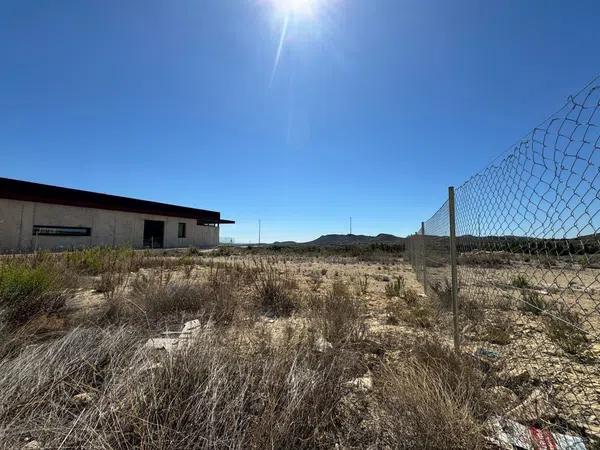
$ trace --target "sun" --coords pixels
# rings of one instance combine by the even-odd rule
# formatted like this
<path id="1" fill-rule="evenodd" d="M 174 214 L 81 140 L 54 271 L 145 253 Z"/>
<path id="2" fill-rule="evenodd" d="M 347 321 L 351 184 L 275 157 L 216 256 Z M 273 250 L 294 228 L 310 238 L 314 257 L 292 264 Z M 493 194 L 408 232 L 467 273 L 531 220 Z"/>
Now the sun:
<path id="1" fill-rule="evenodd" d="M 277 12 L 285 17 L 289 17 L 292 16 L 296 18 L 310 19 L 316 17 L 322 0 L 271 0 L 272 5 Z"/>

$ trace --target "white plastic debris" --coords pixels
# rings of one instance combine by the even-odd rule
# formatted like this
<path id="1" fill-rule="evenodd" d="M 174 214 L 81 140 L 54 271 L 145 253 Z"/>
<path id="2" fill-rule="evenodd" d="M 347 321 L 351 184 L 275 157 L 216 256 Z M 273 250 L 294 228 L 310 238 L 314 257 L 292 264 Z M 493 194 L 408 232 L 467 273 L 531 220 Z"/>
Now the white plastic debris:
<path id="1" fill-rule="evenodd" d="M 488 422 L 492 437 L 487 439 L 501 448 L 509 450 L 517 449 L 532 450 L 586 450 L 585 442 L 583 438 L 576 436 L 568 435 L 532 427 L 528 427 L 512 420 L 499 418 L 493 418 Z"/>
<path id="2" fill-rule="evenodd" d="M 191 341 L 191 339 L 198 335 L 202 328 L 201 320 L 195 319 L 185 323 L 181 331 L 177 332 L 170 331 L 161 333 L 164 336 L 169 336 L 171 337 L 149 338 L 145 345 L 148 348 L 160 350 L 164 350 L 170 353 L 176 350 L 180 350 L 188 346 Z M 209 322 L 204 326 L 207 328 L 213 325 Z"/>

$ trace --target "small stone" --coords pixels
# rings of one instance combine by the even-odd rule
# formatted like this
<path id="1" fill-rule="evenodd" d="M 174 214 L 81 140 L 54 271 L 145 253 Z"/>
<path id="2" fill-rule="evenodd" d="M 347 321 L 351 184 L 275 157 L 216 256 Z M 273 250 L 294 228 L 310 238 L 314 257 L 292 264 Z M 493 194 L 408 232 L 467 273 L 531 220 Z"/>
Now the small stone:
<path id="1" fill-rule="evenodd" d="M 21 450 L 38 450 L 42 449 L 42 446 L 40 442 L 36 440 L 33 440 L 21 447 Z"/>
<path id="2" fill-rule="evenodd" d="M 348 382 L 349 385 L 358 389 L 359 390 L 364 391 L 368 391 L 372 390 L 373 386 L 373 383 L 372 378 L 370 374 L 368 374 L 364 376 L 359 378 L 354 379 Z"/>
<path id="3" fill-rule="evenodd" d="M 92 393 L 81 393 L 74 396 L 73 399 L 76 404 L 83 406 L 85 406 L 93 402 L 95 397 Z"/>
<path id="4" fill-rule="evenodd" d="M 325 339 L 323 337 L 320 337 L 316 340 L 315 345 L 315 350 L 322 353 L 328 350 L 333 348 L 333 345 Z"/>

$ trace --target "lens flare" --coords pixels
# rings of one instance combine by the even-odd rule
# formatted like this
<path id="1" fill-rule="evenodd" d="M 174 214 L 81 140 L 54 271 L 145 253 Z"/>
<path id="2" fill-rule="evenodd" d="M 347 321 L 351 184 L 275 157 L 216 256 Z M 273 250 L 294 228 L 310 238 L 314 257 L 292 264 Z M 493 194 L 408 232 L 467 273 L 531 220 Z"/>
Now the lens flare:
<path id="1" fill-rule="evenodd" d="M 308 19 L 316 17 L 322 0 L 270 0 L 275 10 L 284 17 L 288 17 L 292 16 L 296 18 L 301 18 Z"/>

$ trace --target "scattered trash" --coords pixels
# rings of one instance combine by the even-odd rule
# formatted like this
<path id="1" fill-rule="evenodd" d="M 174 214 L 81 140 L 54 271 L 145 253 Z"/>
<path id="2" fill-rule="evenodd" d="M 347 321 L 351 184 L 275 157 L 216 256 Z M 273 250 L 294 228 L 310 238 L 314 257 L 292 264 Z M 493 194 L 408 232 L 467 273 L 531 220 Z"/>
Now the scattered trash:
<path id="1" fill-rule="evenodd" d="M 164 336 L 175 336 L 173 337 L 151 338 L 146 342 L 145 347 L 160 350 L 164 350 L 170 353 L 176 350 L 182 349 L 188 346 L 191 339 L 194 337 L 201 331 L 202 327 L 200 320 L 197 319 L 190 321 L 185 323 L 181 331 L 169 331 L 161 333 Z M 210 321 L 204 326 L 207 328 L 213 326 Z"/>
<path id="2" fill-rule="evenodd" d="M 496 352 L 496 351 L 483 348 L 478 348 L 475 353 L 476 356 L 480 357 L 484 357 L 490 359 L 498 359 L 501 357 L 500 353 Z"/>
<path id="3" fill-rule="evenodd" d="M 559 433 L 532 427 L 528 427 L 509 419 L 493 418 L 488 423 L 494 437 L 487 438 L 489 441 L 504 449 L 511 450 L 515 449 L 536 450 L 586 450 L 585 442 L 583 438 Z"/>

